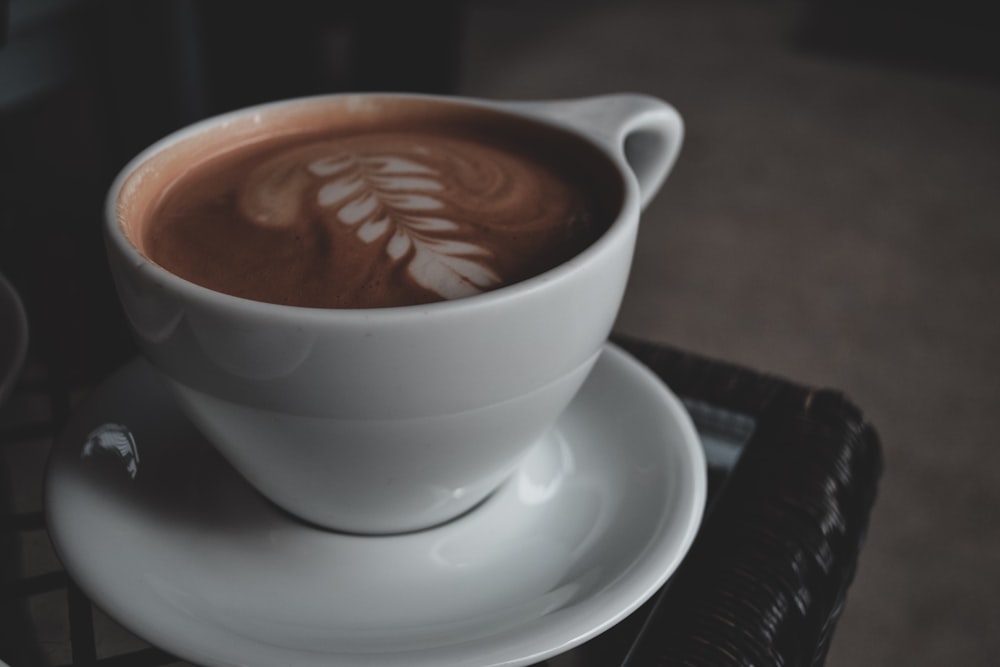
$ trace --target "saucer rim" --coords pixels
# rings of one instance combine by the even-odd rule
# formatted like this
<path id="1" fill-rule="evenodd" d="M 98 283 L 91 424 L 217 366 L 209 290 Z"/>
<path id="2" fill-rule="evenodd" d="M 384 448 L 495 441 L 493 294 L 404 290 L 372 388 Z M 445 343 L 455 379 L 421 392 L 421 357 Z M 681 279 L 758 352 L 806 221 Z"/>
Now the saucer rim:
<path id="1" fill-rule="evenodd" d="M 254 648 L 267 647 L 272 655 L 284 657 L 289 665 L 325 665 L 343 667 L 402 664 L 411 667 L 442 667 L 467 664 L 473 647 L 479 656 L 484 652 L 495 657 L 481 664 L 510 667 L 528 665 L 566 652 L 616 625 L 650 599 L 676 570 L 688 552 L 700 528 L 707 495 L 707 470 L 701 439 L 680 399 L 649 369 L 612 342 L 604 344 L 600 356 L 618 368 L 623 383 L 632 384 L 636 392 L 653 395 L 664 410 L 655 419 L 673 422 L 683 437 L 663 446 L 676 450 L 675 456 L 685 464 L 684 478 L 687 489 L 675 499 L 676 508 L 660 510 L 642 550 L 633 555 L 613 586 L 589 594 L 584 603 L 561 608 L 538 619 L 538 623 L 463 642 L 434 646 L 407 653 L 350 653 L 276 646 L 229 631 L 215 629 L 220 644 L 244 644 L 243 650 L 221 649 L 214 655 L 198 655 L 194 649 L 188 650 L 176 633 L 155 631 L 156 622 L 133 623 L 134 615 L 116 607 L 114 594 L 102 595 L 100 577 L 89 578 L 86 567 L 74 567 L 72 549 L 51 527 L 58 525 L 50 481 L 57 452 L 68 445 L 61 436 L 53 449 L 45 482 L 45 513 L 55 551 L 67 570 L 91 601 L 133 634 L 181 659 L 204 665 L 228 666 L 234 653 L 252 654 Z M 514 656 L 507 647 L 511 635 L 520 649 Z M 114 374 L 99 389 L 113 385 L 119 374 Z M 609 605 L 615 611 L 593 615 Z M 140 361 L 134 361 L 119 370 L 123 372 Z M 77 413 L 90 412 L 85 404 Z"/>

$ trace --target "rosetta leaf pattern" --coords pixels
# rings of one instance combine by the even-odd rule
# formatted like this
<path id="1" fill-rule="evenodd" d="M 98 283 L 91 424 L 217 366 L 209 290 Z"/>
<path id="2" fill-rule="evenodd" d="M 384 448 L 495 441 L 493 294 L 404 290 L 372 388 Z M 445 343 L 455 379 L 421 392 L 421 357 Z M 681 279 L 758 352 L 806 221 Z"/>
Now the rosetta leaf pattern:
<path id="1" fill-rule="evenodd" d="M 390 155 L 359 155 L 343 153 L 322 158 L 309 163 L 308 170 L 323 181 L 317 192 L 317 204 L 332 212 L 337 222 L 353 230 L 358 239 L 367 244 L 385 240 L 385 252 L 393 262 L 408 261 L 407 271 L 417 283 L 447 299 L 457 298 L 481 292 L 499 283 L 501 279 L 486 263 L 492 253 L 481 246 L 447 237 L 448 233 L 460 229 L 459 222 L 443 217 L 447 207 L 440 197 L 445 189 L 434 169 L 413 159 Z"/>

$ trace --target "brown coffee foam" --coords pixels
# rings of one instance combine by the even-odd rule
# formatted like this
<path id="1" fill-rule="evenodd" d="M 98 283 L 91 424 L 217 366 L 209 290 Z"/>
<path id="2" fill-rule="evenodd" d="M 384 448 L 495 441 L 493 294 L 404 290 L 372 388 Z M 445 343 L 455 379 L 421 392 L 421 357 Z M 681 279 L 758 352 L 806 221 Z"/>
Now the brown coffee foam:
<path id="1" fill-rule="evenodd" d="M 493 112 L 444 103 L 419 100 L 392 101 L 350 98 L 336 102 L 311 103 L 239 118 L 183 142 L 145 162 L 128 180 L 119 200 L 120 221 L 141 252 L 184 278 L 220 291 L 259 300 L 298 305 L 333 307 L 375 307 L 429 302 L 496 288 L 536 275 L 568 259 L 599 236 L 618 212 L 622 187 L 617 173 L 597 151 L 559 132 Z M 323 157 L 344 153 L 384 155 L 405 143 L 430 140 L 453 144 L 451 153 L 475 162 L 477 152 L 483 171 L 520 162 L 526 174 L 519 190 L 504 193 L 501 178 L 497 190 L 466 188 L 478 200 L 462 201 L 452 193 L 454 183 L 445 184 L 451 195 L 419 188 L 403 193 L 448 200 L 445 209 L 423 211 L 423 217 L 459 220 L 461 229 L 435 230 L 423 236 L 459 247 L 486 246 L 487 252 L 451 253 L 446 259 L 445 277 L 461 289 L 443 294 L 414 279 L 400 262 L 381 262 L 382 269 L 374 270 L 373 254 L 385 260 L 391 247 L 398 251 L 404 244 L 386 234 L 376 243 L 358 243 L 358 225 L 331 224 L 331 213 L 311 204 L 323 179 L 306 184 L 305 217 L 293 224 L 267 226 L 234 220 L 224 206 L 203 206 L 197 213 L 170 204 L 187 229 L 167 251 L 156 247 L 157 227 L 148 224 L 166 202 L 203 198 L 204 174 L 213 171 L 227 183 L 221 188 L 234 198 L 244 178 L 228 167 L 253 153 L 256 166 L 280 159 L 283 152 Z M 540 209 L 550 208 L 557 192 L 566 205 L 554 207 L 552 224 L 525 224 L 538 219 Z M 489 258 L 486 272 L 497 279 L 482 281 L 483 272 L 465 271 L 466 264 Z M 377 129 L 380 138 L 359 149 L 357 139 Z M 475 171 L 469 167 L 455 170 L 456 182 Z M 504 196 L 529 208 L 497 205 Z M 411 173 L 404 176 L 419 180 L 428 173 Z M 428 264 L 439 273 L 443 272 L 436 259 Z M 439 169 L 433 159 L 423 167 Z M 414 243 L 409 244 L 412 265 Z"/>

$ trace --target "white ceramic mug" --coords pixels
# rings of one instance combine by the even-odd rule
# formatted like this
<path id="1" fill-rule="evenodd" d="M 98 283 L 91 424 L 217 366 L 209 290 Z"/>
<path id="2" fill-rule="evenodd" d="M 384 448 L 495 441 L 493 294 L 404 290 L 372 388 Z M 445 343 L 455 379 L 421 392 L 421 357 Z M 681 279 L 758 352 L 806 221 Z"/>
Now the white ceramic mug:
<path id="1" fill-rule="evenodd" d="M 614 324 L 627 281 L 641 210 L 659 188 L 677 156 L 683 133 L 681 118 L 671 106 L 648 96 L 625 94 L 555 102 L 501 102 L 429 96 L 335 95 L 273 103 L 209 119 L 166 137 L 135 158 L 118 176 L 108 194 L 105 227 L 108 254 L 121 301 L 143 352 L 166 380 L 185 413 L 241 474 L 274 503 L 305 520 L 337 530 L 371 534 L 413 531 L 445 522 L 475 507 L 506 479 L 532 445 L 550 428 L 585 380 Z M 359 310 L 302 308 L 252 301 L 216 292 L 181 279 L 146 259 L 128 239 L 118 203 L 124 187 L 154 187 L 144 179 L 129 179 L 154 159 L 184 150 L 185 142 L 211 133 L 246 132 L 273 113 L 293 114 L 312 105 L 352 105 L 357 109 L 386 97 L 407 97 L 498 112 L 548 126 L 597 148 L 620 177 L 622 196 L 616 219 L 596 242 L 562 265 L 527 280 L 471 297 L 425 305 Z"/>

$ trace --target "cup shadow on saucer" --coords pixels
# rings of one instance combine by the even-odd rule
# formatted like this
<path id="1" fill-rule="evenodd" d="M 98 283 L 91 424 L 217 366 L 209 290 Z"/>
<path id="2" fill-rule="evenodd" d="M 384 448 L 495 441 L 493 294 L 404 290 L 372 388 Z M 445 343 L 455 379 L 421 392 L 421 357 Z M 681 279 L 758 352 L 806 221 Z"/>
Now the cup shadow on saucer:
<path id="1" fill-rule="evenodd" d="M 78 457 L 87 460 L 77 466 L 82 474 L 81 482 L 100 489 L 108 501 L 165 524 L 184 527 L 189 531 L 205 531 L 220 536 L 265 531 L 292 518 L 267 500 L 230 466 L 211 444 L 180 412 L 163 383 L 139 363 L 120 370 L 126 383 L 143 373 L 142 392 L 118 394 L 114 404 L 91 406 L 90 413 L 105 418 L 100 422 L 73 424 L 63 436 L 57 457 Z"/>

